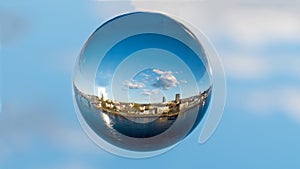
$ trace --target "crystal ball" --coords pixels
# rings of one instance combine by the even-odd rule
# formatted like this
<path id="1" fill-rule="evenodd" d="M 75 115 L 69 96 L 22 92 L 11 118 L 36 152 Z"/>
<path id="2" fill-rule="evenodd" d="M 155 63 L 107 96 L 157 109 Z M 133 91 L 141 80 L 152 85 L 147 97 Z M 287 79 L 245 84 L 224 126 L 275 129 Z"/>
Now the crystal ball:
<path id="1" fill-rule="evenodd" d="M 166 149 L 175 145 L 189 135 L 198 125 L 205 114 L 210 101 L 212 87 L 210 67 L 205 51 L 194 33 L 180 22 L 164 14 L 147 12 L 136 12 L 118 16 L 102 24 L 89 38 L 84 45 L 80 54 L 76 60 L 73 79 L 73 97 L 78 117 L 82 126 L 91 139 L 102 148 L 116 154 L 129 152 L 154 152 Z"/>

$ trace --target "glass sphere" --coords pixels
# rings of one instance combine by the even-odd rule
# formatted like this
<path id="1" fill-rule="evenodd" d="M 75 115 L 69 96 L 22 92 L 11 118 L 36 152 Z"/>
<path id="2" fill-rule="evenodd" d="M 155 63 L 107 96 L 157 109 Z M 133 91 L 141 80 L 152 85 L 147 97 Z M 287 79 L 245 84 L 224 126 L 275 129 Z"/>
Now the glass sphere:
<path id="1" fill-rule="evenodd" d="M 81 123 L 89 136 L 101 147 L 111 152 L 118 150 L 122 152 L 150 152 L 163 150 L 173 146 L 191 133 L 199 123 L 205 114 L 210 101 L 212 87 L 210 67 L 205 51 L 195 35 L 189 29 L 179 22 L 163 14 L 146 12 L 137 12 L 123 15 L 113 18 L 102 25 L 89 37 L 76 61 L 73 80 L 73 86 L 74 100 Z"/>

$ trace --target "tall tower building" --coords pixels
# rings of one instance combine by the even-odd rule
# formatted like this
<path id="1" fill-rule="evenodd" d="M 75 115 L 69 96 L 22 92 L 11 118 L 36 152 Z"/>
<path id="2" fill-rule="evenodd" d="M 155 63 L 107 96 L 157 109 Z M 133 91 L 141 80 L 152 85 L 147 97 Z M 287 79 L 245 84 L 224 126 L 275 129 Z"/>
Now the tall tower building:
<path id="1" fill-rule="evenodd" d="M 175 102 L 178 103 L 180 102 L 180 94 L 176 94 L 175 98 Z"/>
<path id="2" fill-rule="evenodd" d="M 162 102 L 166 102 L 166 100 L 165 95 L 164 97 L 163 95 Z"/>

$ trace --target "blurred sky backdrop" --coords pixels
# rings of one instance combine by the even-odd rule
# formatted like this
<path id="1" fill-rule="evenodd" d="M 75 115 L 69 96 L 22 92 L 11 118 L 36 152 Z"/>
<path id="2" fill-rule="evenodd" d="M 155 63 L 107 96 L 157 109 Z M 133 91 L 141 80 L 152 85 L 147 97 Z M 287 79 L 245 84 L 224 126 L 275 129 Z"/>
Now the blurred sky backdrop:
<path id="1" fill-rule="evenodd" d="M 262 1 L 256 0 L 240 1 L 236 0 L 226 1 L 165 1 L 144 2 L 136 1 L 108 2 L 80 0 L 54 0 L 50 1 L 32 0 L 24 1 L 0 0 L 0 36 L 1 44 L 0 53 L 1 79 L 0 146 L 0 168 L 61 169 L 70 168 L 75 169 L 154 168 L 232 168 L 300 168 L 300 1 L 270 0 Z M 72 100 L 72 71 L 75 60 L 85 42 L 92 32 L 108 19 L 125 12 L 145 9 L 166 12 L 177 16 L 193 24 L 205 33 L 214 44 L 224 64 L 227 81 L 227 99 L 222 121 L 213 136 L 204 144 L 198 144 L 199 128 L 175 148 L 164 154 L 150 159 L 129 159 L 115 156 L 104 151 L 98 147 L 86 136 L 77 119 Z"/>

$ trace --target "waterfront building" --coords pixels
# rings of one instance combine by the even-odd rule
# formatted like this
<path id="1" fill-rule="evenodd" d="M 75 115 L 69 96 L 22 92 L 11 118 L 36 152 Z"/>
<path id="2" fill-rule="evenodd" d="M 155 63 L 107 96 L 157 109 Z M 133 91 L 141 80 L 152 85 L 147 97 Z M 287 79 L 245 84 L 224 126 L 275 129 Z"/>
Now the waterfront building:
<path id="1" fill-rule="evenodd" d="M 176 94 L 175 97 L 175 102 L 178 103 L 180 102 L 180 94 Z"/>

